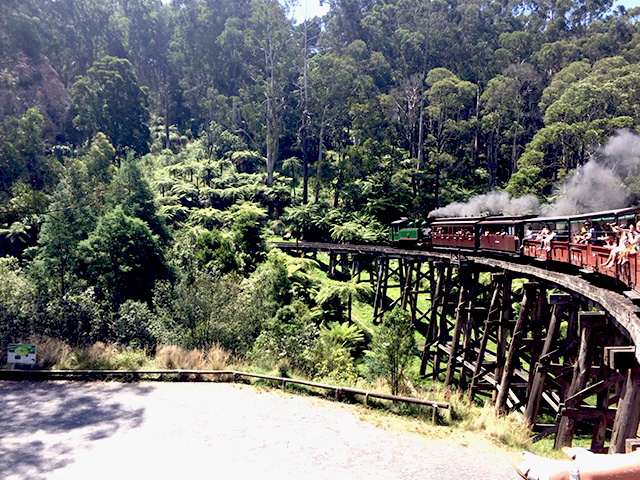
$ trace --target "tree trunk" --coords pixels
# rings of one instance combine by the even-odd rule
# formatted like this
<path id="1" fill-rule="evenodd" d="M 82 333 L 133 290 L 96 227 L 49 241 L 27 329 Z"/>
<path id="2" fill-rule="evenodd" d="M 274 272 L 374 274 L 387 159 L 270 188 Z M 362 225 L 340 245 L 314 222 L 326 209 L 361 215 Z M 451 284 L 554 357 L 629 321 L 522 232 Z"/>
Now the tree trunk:
<path id="1" fill-rule="evenodd" d="M 302 203 L 307 205 L 308 199 L 308 147 L 307 143 L 308 129 L 308 24 L 305 18 L 303 32 L 304 36 L 303 55 L 303 98 L 301 139 L 303 156 L 303 182 Z"/>
<path id="2" fill-rule="evenodd" d="M 422 100 L 420 106 L 420 110 L 418 132 L 418 141 L 417 156 L 416 169 L 421 172 L 424 168 L 424 104 L 423 106 L 424 100 Z"/>
<path id="3" fill-rule="evenodd" d="M 321 183 L 321 172 L 323 157 L 323 147 L 324 125 L 324 120 L 321 125 L 319 135 L 318 152 L 318 156 L 316 164 L 316 176 L 315 193 L 314 201 L 316 204 L 319 200 L 319 196 Z"/>

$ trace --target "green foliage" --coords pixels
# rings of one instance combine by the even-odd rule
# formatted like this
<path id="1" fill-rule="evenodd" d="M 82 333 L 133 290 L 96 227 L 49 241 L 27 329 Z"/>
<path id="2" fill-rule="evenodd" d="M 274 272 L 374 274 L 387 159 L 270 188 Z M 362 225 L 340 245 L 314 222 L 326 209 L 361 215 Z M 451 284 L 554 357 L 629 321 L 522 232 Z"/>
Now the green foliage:
<path id="1" fill-rule="evenodd" d="M 415 342 L 411 326 L 409 313 L 396 306 L 392 311 L 385 314 L 382 322 L 370 345 L 370 351 L 366 353 L 370 358 L 372 372 L 380 371 L 387 381 L 393 395 L 399 393 L 402 380 L 406 377 L 409 366 L 416 352 Z"/>
<path id="2" fill-rule="evenodd" d="M 524 166 L 514 173 L 508 183 L 506 190 L 512 197 L 517 198 L 528 194 L 541 195 L 543 188 L 543 180 L 541 177 L 541 169 L 533 164 L 529 166 Z"/>
<path id="3" fill-rule="evenodd" d="M 73 195 L 67 178 L 67 182 L 61 182 L 57 190 L 52 197 L 48 212 L 45 216 L 38 237 L 39 248 L 37 261 L 43 263 L 43 272 L 48 278 L 48 283 L 63 297 L 76 280 L 75 273 L 78 266 L 78 245 L 81 240 L 85 239 L 93 227 L 94 220 L 93 215 L 88 205 L 84 204 L 86 200 Z"/>
<path id="4" fill-rule="evenodd" d="M 151 312 L 147 303 L 130 300 L 126 300 L 120 307 L 113 325 L 113 337 L 117 343 L 124 345 L 141 348 L 154 347 L 156 339 L 152 333 L 151 327 L 154 323 L 155 315 Z"/>
<path id="5" fill-rule="evenodd" d="M 316 334 L 316 328 L 309 318 L 308 314 L 300 304 L 283 306 L 278 309 L 274 316 L 267 320 L 263 326 L 262 331 L 253 345 L 252 356 L 255 360 L 265 364 L 276 364 L 283 361 L 295 369 L 308 370 L 306 354 L 308 348 Z"/>
<path id="6" fill-rule="evenodd" d="M 121 164 L 113 181 L 110 185 L 110 203 L 114 206 L 121 206 L 124 212 L 129 216 L 137 218 L 145 222 L 156 236 L 162 241 L 166 240 L 167 234 L 163 219 L 157 210 L 153 193 L 147 180 L 144 175 L 139 161 L 129 155 Z"/>
<path id="7" fill-rule="evenodd" d="M 331 236 L 333 240 L 342 243 L 361 244 L 380 243 L 385 236 L 385 230 L 380 223 L 370 216 L 355 216 L 352 220 L 344 222 L 334 225 L 331 229 Z"/>
<path id="8" fill-rule="evenodd" d="M 115 168 L 114 164 L 116 151 L 107 138 L 102 132 L 97 132 L 93 138 L 89 147 L 83 157 L 83 160 L 86 165 L 88 175 L 92 182 L 99 184 L 109 184 L 115 173 Z"/>
<path id="9" fill-rule="evenodd" d="M 183 278 L 173 286 L 168 282 L 159 282 L 154 292 L 153 307 L 157 317 L 149 328 L 157 343 L 180 345 L 186 348 L 208 348 L 214 345 L 220 345 L 233 354 L 243 355 L 250 349 L 259 332 L 261 322 L 269 315 L 269 305 L 274 301 L 267 289 L 259 290 L 259 283 L 244 281 L 237 274 L 231 273 L 217 278 L 210 274 L 200 273 L 193 279 Z"/>
<path id="10" fill-rule="evenodd" d="M 46 303 L 43 314 L 37 317 L 37 322 L 34 328 L 34 332 L 63 340 L 74 346 L 90 344 L 94 342 L 108 339 L 111 334 L 111 327 L 108 314 L 104 311 L 103 306 L 98 300 L 92 288 L 78 293 L 67 293 L 64 297 L 53 298 Z"/>
<path id="11" fill-rule="evenodd" d="M 226 213 L 227 222 L 231 224 L 231 230 L 234 243 L 238 251 L 242 270 L 246 272 L 252 272 L 260 262 L 265 259 L 266 251 L 266 247 L 263 234 L 263 229 L 266 216 L 266 212 L 256 204 L 244 203 L 230 208 Z"/>
<path id="12" fill-rule="evenodd" d="M 0 125 L 0 200 L 3 200 L 2 195 L 8 193 L 15 182 L 20 181 L 37 190 L 42 190 L 50 188 L 55 184 L 60 166 L 56 161 L 45 154 L 45 145 L 42 132 L 45 123 L 42 115 L 36 108 L 30 108 L 20 117 L 6 116 Z"/>
<path id="13" fill-rule="evenodd" d="M 139 300 L 150 300 L 155 281 L 168 277 L 168 271 L 158 241 L 144 221 L 126 215 L 122 207 L 117 206 L 99 219 L 96 228 L 78 246 L 82 264 L 82 274 L 91 284 L 96 286 L 99 297 L 108 299 L 116 310 L 126 299 Z"/>
<path id="14" fill-rule="evenodd" d="M 16 258 L 5 257 L 0 259 L 0 295 L 0 347 L 4 349 L 7 343 L 25 341 L 32 330 L 33 322 L 36 315 L 36 291 L 33 285 L 25 275 Z"/>
<path id="15" fill-rule="evenodd" d="M 233 244 L 227 239 L 217 230 L 211 231 L 206 230 L 197 237 L 194 252 L 194 256 L 197 266 L 200 270 L 207 271 L 218 272 L 222 274 L 228 273 L 237 269 L 238 265 L 233 249 Z"/>
<path id="16" fill-rule="evenodd" d="M 74 105 L 75 115 L 73 119 L 73 126 L 89 138 L 99 132 L 104 133 L 119 154 L 123 154 L 128 147 L 139 153 L 148 153 L 149 130 L 146 124 L 149 117 L 147 109 L 147 94 L 139 85 L 132 65 L 127 59 L 110 56 L 106 56 L 95 62 L 86 75 L 77 79 L 71 89 Z"/>
<path id="17" fill-rule="evenodd" d="M 320 327 L 318 337 L 313 343 L 308 353 L 309 359 L 313 367 L 316 378 L 341 384 L 354 384 L 358 377 L 353 355 L 356 347 L 364 341 L 364 335 L 358 327 L 347 323 L 330 322 Z"/>

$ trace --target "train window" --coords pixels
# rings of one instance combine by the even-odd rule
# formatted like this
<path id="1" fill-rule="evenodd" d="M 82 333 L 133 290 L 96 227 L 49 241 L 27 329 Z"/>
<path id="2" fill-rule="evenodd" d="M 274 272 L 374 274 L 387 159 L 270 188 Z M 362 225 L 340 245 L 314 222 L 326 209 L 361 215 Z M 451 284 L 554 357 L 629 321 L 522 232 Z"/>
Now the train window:
<path id="1" fill-rule="evenodd" d="M 561 241 L 568 241 L 569 237 L 569 229 L 568 222 L 556 222 L 552 225 L 552 229 L 556 232 L 556 240 Z"/>
<path id="2" fill-rule="evenodd" d="M 618 217 L 618 224 L 621 225 L 626 226 L 635 223 L 635 215 L 631 214 L 630 215 L 626 215 Z"/>

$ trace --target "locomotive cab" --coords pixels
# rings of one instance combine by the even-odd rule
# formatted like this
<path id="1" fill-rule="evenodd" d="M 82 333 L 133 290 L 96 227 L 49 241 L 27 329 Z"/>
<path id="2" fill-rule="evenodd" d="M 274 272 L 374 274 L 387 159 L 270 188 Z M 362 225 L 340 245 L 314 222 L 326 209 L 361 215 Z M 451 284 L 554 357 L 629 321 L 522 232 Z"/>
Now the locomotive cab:
<path id="1" fill-rule="evenodd" d="M 412 221 L 405 217 L 402 218 L 391 223 L 389 229 L 389 243 L 392 245 L 409 247 L 423 245 L 426 243 L 430 243 L 430 232 L 427 222 Z"/>

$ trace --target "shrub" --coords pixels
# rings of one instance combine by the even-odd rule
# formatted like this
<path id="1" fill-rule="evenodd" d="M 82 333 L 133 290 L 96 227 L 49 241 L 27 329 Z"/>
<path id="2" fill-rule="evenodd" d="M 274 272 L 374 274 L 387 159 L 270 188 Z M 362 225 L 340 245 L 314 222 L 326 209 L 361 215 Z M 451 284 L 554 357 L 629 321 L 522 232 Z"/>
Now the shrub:
<path id="1" fill-rule="evenodd" d="M 113 326 L 113 334 L 116 341 L 121 344 L 141 348 L 154 347 L 156 342 L 151 329 L 155 316 L 149 309 L 146 303 L 132 300 L 128 300 L 120 306 L 120 307 Z"/>
<path id="2" fill-rule="evenodd" d="M 389 384 L 392 394 L 398 394 L 403 379 L 415 353 L 415 342 L 411 326 L 409 313 L 397 306 L 392 311 L 385 314 L 381 325 L 377 333 L 372 339 L 371 350 L 366 353 L 370 358 L 372 368 L 381 372 Z"/>
<path id="3" fill-rule="evenodd" d="M 280 308 L 276 313 L 275 316 L 268 320 L 253 346 L 252 357 L 263 364 L 276 364 L 285 360 L 292 368 L 303 370 L 309 370 L 306 353 L 312 339 L 316 333 L 315 327 L 304 313 L 296 310 L 295 306 L 291 305 Z"/>
<path id="4" fill-rule="evenodd" d="M 56 364 L 63 363 L 65 359 L 71 352 L 70 346 L 61 340 L 41 335 L 32 335 L 29 340 L 30 344 L 36 345 L 37 349 L 36 357 L 37 365 L 46 368 L 48 368 Z"/>

